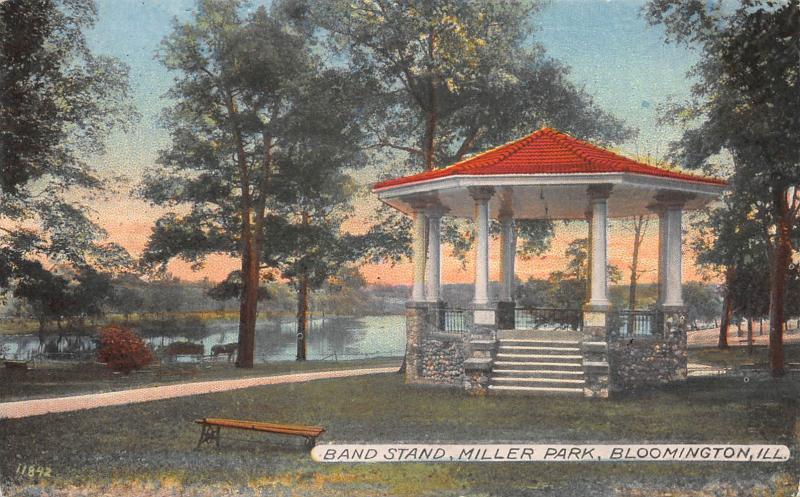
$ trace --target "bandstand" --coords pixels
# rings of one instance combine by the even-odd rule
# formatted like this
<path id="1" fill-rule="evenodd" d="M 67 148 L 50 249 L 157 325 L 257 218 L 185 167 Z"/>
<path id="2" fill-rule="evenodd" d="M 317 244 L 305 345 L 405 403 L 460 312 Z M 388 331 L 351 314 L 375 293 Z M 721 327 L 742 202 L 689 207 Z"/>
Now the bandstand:
<path id="1" fill-rule="evenodd" d="M 543 128 L 529 135 L 444 168 L 381 182 L 372 188 L 383 202 L 413 217 L 413 287 L 406 314 L 407 341 L 406 380 L 411 383 L 451 385 L 474 393 L 519 392 L 534 394 L 566 394 L 605 397 L 611 392 L 686 378 L 686 332 L 683 316 L 682 283 L 682 212 L 701 208 L 720 198 L 727 185 L 723 180 L 643 164 L 549 128 Z M 514 302 L 516 219 L 585 220 L 588 224 L 590 268 L 588 300 L 582 309 L 523 309 Z M 658 300 L 655 308 L 639 312 L 614 309 L 608 296 L 608 219 L 642 215 L 658 216 Z M 474 297 L 469 311 L 456 311 L 441 300 L 441 221 L 444 216 L 470 219 L 475 223 Z M 494 218 L 500 225 L 500 300 L 489 300 L 490 223 Z"/>

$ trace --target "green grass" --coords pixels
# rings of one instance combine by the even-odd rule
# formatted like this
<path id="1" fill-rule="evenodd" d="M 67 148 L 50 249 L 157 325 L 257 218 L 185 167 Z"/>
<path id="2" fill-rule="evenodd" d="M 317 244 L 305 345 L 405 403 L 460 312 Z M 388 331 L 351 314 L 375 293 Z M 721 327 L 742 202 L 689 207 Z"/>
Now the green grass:
<path id="1" fill-rule="evenodd" d="M 313 463 L 299 440 L 228 431 L 223 432 L 222 448 L 193 450 L 200 430 L 191 420 L 208 416 L 323 425 L 328 430 L 321 442 L 464 442 L 468 441 L 561 442 L 685 442 L 797 444 L 798 378 L 777 380 L 695 379 L 665 388 L 611 400 L 529 397 L 469 397 L 461 391 L 407 386 L 397 374 L 252 388 L 231 392 L 0 422 L 0 445 L 7 456 L 0 463 L 2 474 L 20 489 L 42 484 L 47 491 L 77 485 L 88 493 L 157 495 L 147 489 L 188 488 L 197 495 L 331 495 L 354 496 L 390 495 L 483 496 L 488 495 L 531 496 L 636 495 L 792 495 L 796 489 L 796 461 L 781 464 L 705 463 L 482 463 L 326 465 Z M 51 467 L 53 476 L 45 481 L 13 476 L 17 465 L 24 463 Z"/>
<path id="2" fill-rule="evenodd" d="M 377 359 L 332 362 L 328 361 L 307 361 L 303 362 L 289 361 L 257 364 L 251 369 L 241 369 L 228 362 L 209 362 L 197 365 L 188 364 L 164 365 L 153 365 L 126 375 L 114 372 L 99 364 L 91 363 L 80 363 L 52 362 L 38 363 L 35 369 L 25 371 L 0 368 L 0 402 L 47 397 L 119 390 L 124 389 L 184 382 L 224 379 L 230 379 L 296 372 L 359 368 L 368 367 L 399 367 L 400 359 Z"/>
<path id="3" fill-rule="evenodd" d="M 713 366 L 726 367 L 739 367 L 745 365 L 750 365 L 762 368 L 767 368 L 769 364 L 769 348 L 766 346 L 754 346 L 752 355 L 748 354 L 747 346 L 737 346 L 722 350 L 716 347 L 694 348 L 689 349 L 689 361 Z M 784 344 L 784 354 L 786 363 L 796 363 L 800 362 L 800 344 L 796 343 Z"/>

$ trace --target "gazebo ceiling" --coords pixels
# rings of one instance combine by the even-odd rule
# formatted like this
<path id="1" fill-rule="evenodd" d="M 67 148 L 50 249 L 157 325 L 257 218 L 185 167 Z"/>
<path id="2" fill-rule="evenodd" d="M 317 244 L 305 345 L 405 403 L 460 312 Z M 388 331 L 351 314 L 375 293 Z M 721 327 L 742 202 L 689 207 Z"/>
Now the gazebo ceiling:
<path id="1" fill-rule="evenodd" d="M 697 209 L 719 198 L 728 183 L 722 180 L 643 164 L 549 128 L 543 128 L 518 140 L 476 155 L 448 167 L 377 183 L 373 188 L 381 200 L 401 211 L 410 213 L 421 205 L 441 205 L 453 217 L 473 217 L 474 203 L 470 191 L 476 187 L 493 187 L 495 192 L 490 202 L 491 217 L 497 217 L 501 210 L 511 212 L 516 218 L 537 219 L 583 219 L 588 205 L 587 188 L 593 185 L 611 185 L 612 189 L 608 202 L 608 216 L 624 217 L 649 213 L 658 196 L 678 196 L 685 201 L 684 209 Z"/>

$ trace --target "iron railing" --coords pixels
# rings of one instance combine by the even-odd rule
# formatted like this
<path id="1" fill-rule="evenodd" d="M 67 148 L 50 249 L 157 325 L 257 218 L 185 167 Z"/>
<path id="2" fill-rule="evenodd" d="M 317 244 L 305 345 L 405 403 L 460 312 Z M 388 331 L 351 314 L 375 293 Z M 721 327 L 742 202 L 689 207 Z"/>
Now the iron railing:
<path id="1" fill-rule="evenodd" d="M 446 333 L 458 334 L 462 334 L 466 332 L 468 327 L 468 313 L 465 309 L 455 308 L 445 308 L 439 310 L 440 316 L 437 318 L 439 331 Z"/>
<path id="2" fill-rule="evenodd" d="M 614 310 L 607 313 L 607 327 L 609 335 L 622 338 L 629 337 L 658 337 L 663 335 L 663 313 L 659 311 L 655 311 L 637 310 L 633 311 L 627 310 Z"/>
<path id="3" fill-rule="evenodd" d="M 515 329 L 538 329 L 561 330 L 578 330 L 582 328 L 583 324 L 583 313 L 581 309 L 541 308 L 517 308 L 515 311 Z"/>

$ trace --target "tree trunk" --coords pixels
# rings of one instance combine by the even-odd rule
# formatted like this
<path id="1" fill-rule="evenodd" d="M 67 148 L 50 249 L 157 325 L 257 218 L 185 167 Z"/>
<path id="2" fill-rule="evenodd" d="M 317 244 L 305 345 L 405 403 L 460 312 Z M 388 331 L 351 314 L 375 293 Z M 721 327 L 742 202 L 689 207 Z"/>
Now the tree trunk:
<path id="1" fill-rule="evenodd" d="M 792 248 L 790 235 L 791 225 L 788 215 L 788 208 L 783 192 L 777 194 L 777 203 L 781 211 L 778 217 L 777 238 L 774 248 L 774 254 L 771 260 L 772 264 L 770 276 L 770 323 L 769 346 L 770 367 L 773 377 L 779 377 L 785 375 L 784 353 L 783 348 L 784 304 L 789 266 L 791 262 Z"/>
<path id="2" fill-rule="evenodd" d="M 305 361 L 307 357 L 307 343 L 308 321 L 309 280 L 307 272 L 303 271 L 300 276 L 298 289 L 297 332 L 297 342 L 296 361 Z"/>
<path id="3" fill-rule="evenodd" d="M 302 266 L 299 278 L 298 285 L 297 330 L 297 342 L 296 361 L 305 361 L 307 357 L 307 346 L 309 294 L 309 276 L 306 268 Z M 306 228 L 309 224 L 309 213 L 304 211 L 302 214 L 302 225 Z"/>
<path id="4" fill-rule="evenodd" d="M 727 268 L 725 276 L 725 293 L 723 301 L 723 309 L 720 324 L 718 344 L 718 348 L 722 349 L 726 349 L 729 347 L 727 338 L 728 334 L 730 321 L 732 317 L 733 309 L 732 293 L 730 289 L 733 282 L 734 272 L 734 268 L 731 266 Z"/>
<path id="5" fill-rule="evenodd" d="M 40 316 L 38 320 L 39 323 L 38 332 L 40 344 L 44 344 L 46 340 L 45 332 L 45 328 L 46 320 L 43 316 Z"/>
<path id="6" fill-rule="evenodd" d="M 238 110 L 233 97 L 228 94 L 226 99 L 228 113 L 233 125 L 232 129 L 236 146 L 236 158 L 240 176 L 241 198 L 240 204 L 241 226 L 240 244 L 242 291 L 240 297 L 240 309 L 239 332 L 236 366 L 242 368 L 252 368 L 254 363 L 255 329 L 260 268 L 260 257 L 259 248 L 254 238 L 252 217 L 253 213 L 253 203 L 251 194 L 250 175 L 250 170 L 245 150 L 238 119 Z"/>
<path id="7" fill-rule="evenodd" d="M 236 366 L 242 368 L 252 368 L 254 364 L 255 340 L 255 329 L 257 314 L 258 291 L 260 279 L 259 270 L 259 259 L 256 254 L 252 234 L 246 237 L 245 252 L 242 258 L 242 281 L 243 285 L 240 306 L 239 336 Z"/>
<path id="8" fill-rule="evenodd" d="M 753 320 L 750 316 L 747 319 L 747 331 L 748 355 L 753 355 Z"/>
<path id="9" fill-rule="evenodd" d="M 437 123 L 437 106 L 436 83 L 434 71 L 431 69 L 428 79 L 428 106 L 426 118 L 426 126 L 423 147 L 423 152 L 426 170 L 430 170 L 434 169 L 435 138 Z M 435 32 L 432 27 L 429 34 L 428 47 L 430 63 L 433 67 L 433 59 L 435 55 Z"/>

